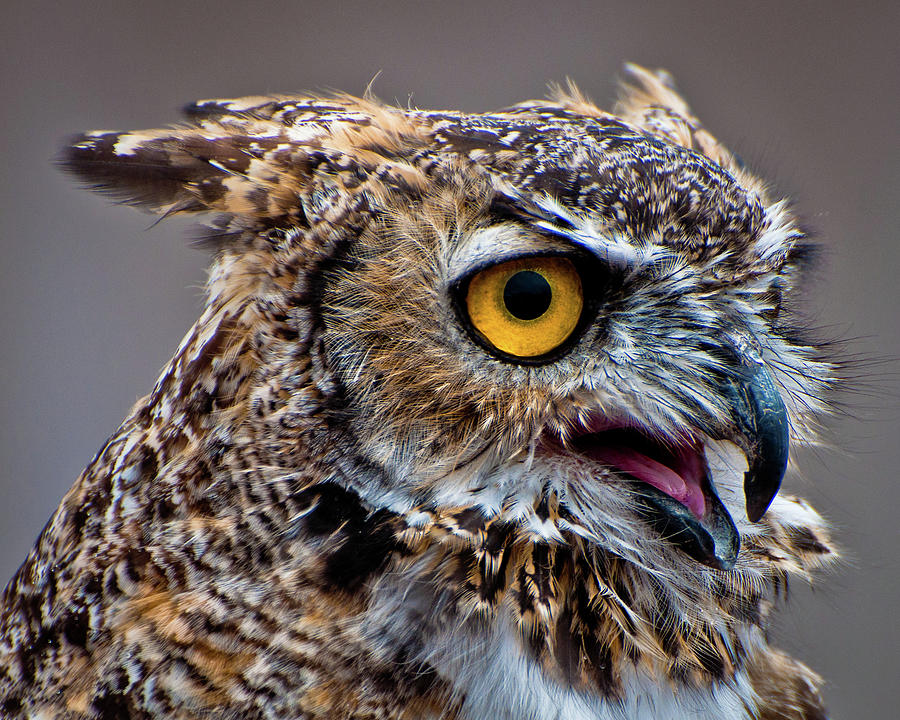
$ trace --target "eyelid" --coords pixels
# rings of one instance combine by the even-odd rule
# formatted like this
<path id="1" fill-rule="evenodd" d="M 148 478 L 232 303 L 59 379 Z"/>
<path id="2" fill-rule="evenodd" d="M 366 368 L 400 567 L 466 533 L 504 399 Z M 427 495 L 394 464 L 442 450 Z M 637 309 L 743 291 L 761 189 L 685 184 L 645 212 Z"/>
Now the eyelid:
<path id="1" fill-rule="evenodd" d="M 612 269 L 626 271 L 652 262 L 660 252 L 650 245 L 640 250 L 626 240 L 614 237 L 611 238 L 563 227 L 541 221 L 534 224 L 542 229 L 559 237 L 565 238 L 570 241 L 576 246 L 589 252 Z"/>
<path id="2" fill-rule="evenodd" d="M 518 224 L 507 222 L 476 230 L 460 240 L 459 244 L 453 251 L 448 261 L 447 274 L 450 286 L 458 285 L 482 269 L 505 262 L 531 256 L 540 256 L 569 255 L 578 247 L 554 237 L 530 232 Z"/>

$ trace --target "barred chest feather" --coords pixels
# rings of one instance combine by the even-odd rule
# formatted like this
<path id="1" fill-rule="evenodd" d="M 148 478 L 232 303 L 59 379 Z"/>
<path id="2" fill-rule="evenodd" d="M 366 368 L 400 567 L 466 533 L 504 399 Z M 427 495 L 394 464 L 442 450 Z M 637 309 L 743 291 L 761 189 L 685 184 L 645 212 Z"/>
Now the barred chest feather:
<path id="1" fill-rule="evenodd" d="M 551 674 L 526 646 L 514 619 L 506 615 L 495 619 L 490 627 L 475 628 L 457 619 L 434 620 L 419 638 L 421 654 L 445 685 L 448 696 L 456 699 L 458 720 L 644 720 L 745 720 L 756 717 L 758 699 L 744 672 L 737 672 L 725 681 L 694 687 L 673 684 L 670 678 L 650 676 L 631 665 L 623 670 L 615 694 L 603 695 L 591 687 L 576 688 Z M 420 624 L 423 612 L 435 607 L 435 598 L 429 594 L 419 598 L 404 577 L 379 584 L 369 623 L 380 626 L 379 641 L 395 647 L 409 638 L 394 638 L 390 628 L 405 628 Z"/>
<path id="2" fill-rule="evenodd" d="M 437 680 L 446 707 L 456 708 L 453 717 L 468 720 L 519 718 L 571 720 L 705 719 L 718 720 L 823 718 L 817 694 L 818 678 L 804 666 L 766 645 L 763 629 L 772 598 L 767 591 L 737 593 L 738 584 L 705 590 L 715 601 L 694 600 L 694 610 L 705 607 L 709 617 L 730 617 L 727 623 L 688 621 L 692 613 L 639 572 L 632 574 L 613 559 L 596 559 L 611 584 L 598 594 L 595 580 L 581 563 L 580 551 L 564 545 L 554 547 L 533 533 L 518 534 L 470 509 L 443 517 L 415 518 L 418 529 L 399 532 L 405 547 L 383 573 L 371 579 L 369 601 L 359 629 L 375 656 L 393 665 L 426 668 Z M 748 555 L 800 557 L 809 540 L 805 528 L 818 527 L 818 517 L 801 500 L 780 497 L 772 510 L 792 529 L 749 538 Z"/>

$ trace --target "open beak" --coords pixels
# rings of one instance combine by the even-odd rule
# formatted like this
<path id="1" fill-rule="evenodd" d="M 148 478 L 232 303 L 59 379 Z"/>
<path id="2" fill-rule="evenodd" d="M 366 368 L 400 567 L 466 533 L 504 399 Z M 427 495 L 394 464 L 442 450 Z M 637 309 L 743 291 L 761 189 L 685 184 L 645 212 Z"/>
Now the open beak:
<path id="1" fill-rule="evenodd" d="M 726 570 L 734 567 L 740 547 L 740 536 L 732 518 L 716 492 L 708 467 L 702 443 L 687 440 L 680 444 L 664 443 L 631 426 L 586 433 L 572 440 L 575 451 L 619 471 L 631 484 L 638 502 L 639 512 L 669 541 L 697 561 L 715 568 Z M 787 465 L 789 446 L 788 412 L 766 367 L 751 354 L 742 354 L 739 363 L 721 382 L 721 391 L 730 408 L 731 420 L 727 427 L 707 432 L 710 437 L 732 441 L 745 452 L 748 463 L 744 484 L 748 519 L 755 523 L 762 517 L 778 491 Z"/>

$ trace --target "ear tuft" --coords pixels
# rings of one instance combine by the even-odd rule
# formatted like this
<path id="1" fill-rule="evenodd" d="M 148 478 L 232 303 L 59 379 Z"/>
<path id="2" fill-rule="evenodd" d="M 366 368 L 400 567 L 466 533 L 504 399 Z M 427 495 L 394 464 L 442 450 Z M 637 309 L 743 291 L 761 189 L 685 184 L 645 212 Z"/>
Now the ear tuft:
<path id="1" fill-rule="evenodd" d="M 650 107 L 663 108 L 683 117 L 694 119 L 688 104 L 678 92 L 674 78 L 669 72 L 663 69 L 651 70 L 633 63 L 625 63 L 622 71 L 623 77 L 620 83 L 620 93 L 615 112 L 625 115 L 637 115 Z"/>
<path id="2" fill-rule="evenodd" d="M 109 195 L 120 201 L 156 211 L 169 211 L 176 207 L 187 210 L 201 210 L 202 206 L 188 190 L 188 186 L 199 182 L 210 174 L 221 173 L 202 160 L 191 156 L 179 148 L 179 130 L 159 130 L 131 133 L 96 131 L 74 137 L 57 160 L 64 170 L 75 175 L 89 187 Z"/>
<path id="3" fill-rule="evenodd" d="M 662 69 L 652 70 L 628 62 L 624 67 L 619 96 L 615 109 L 616 114 L 645 132 L 704 155 L 735 175 L 742 183 L 757 186 L 758 180 L 748 173 L 744 172 L 741 164 L 732 153 L 707 131 L 694 115 L 685 99 L 679 93 L 671 74 Z"/>
<path id="4" fill-rule="evenodd" d="M 243 217 L 246 225 L 277 222 L 279 218 L 299 213 L 296 194 L 303 182 L 303 160 L 309 149 L 305 144 L 288 142 L 283 136 L 281 124 L 267 123 L 261 128 L 248 118 L 242 126 L 235 123 L 227 126 L 209 120 L 195 126 L 121 133 L 96 131 L 74 138 L 58 160 L 65 170 L 74 174 L 92 189 L 105 193 L 120 201 L 166 215 L 181 212 L 221 212 Z"/>

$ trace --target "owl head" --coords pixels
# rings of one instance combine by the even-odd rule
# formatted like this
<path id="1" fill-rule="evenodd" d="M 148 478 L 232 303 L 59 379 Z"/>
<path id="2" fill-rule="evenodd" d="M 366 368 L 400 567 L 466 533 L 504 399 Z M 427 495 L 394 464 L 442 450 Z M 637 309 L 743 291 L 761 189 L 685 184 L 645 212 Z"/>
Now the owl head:
<path id="1" fill-rule="evenodd" d="M 789 572 L 805 573 L 829 552 L 820 518 L 800 499 L 776 497 L 794 448 L 814 443 L 833 369 L 820 352 L 797 335 L 790 302 L 802 280 L 811 245 L 789 209 L 699 124 L 666 75 L 629 65 L 615 113 L 603 112 L 572 88 L 556 90 L 551 98 L 485 114 L 400 110 L 369 99 L 270 97 L 202 101 L 187 108 L 188 124 L 159 131 L 87 134 L 73 142 L 64 163 L 91 185 L 158 213 L 212 213 L 207 245 L 214 249 L 206 309 L 156 387 L 147 411 L 161 423 L 190 428 L 194 451 L 221 458 L 241 447 L 265 473 L 294 478 L 299 487 L 327 481 L 359 497 L 367 511 L 395 517 L 410 548 L 434 542 L 458 559 L 443 576 L 460 578 L 460 597 L 486 613 L 506 602 L 534 627 L 575 602 L 623 635 L 620 650 L 671 658 L 672 624 L 708 670 L 702 646 L 733 656 L 735 627 L 759 610 L 769 589 Z M 635 629 L 633 617 L 654 617 L 663 602 L 676 619 L 668 628 Z M 728 636 L 728 651 L 710 639 Z"/>

